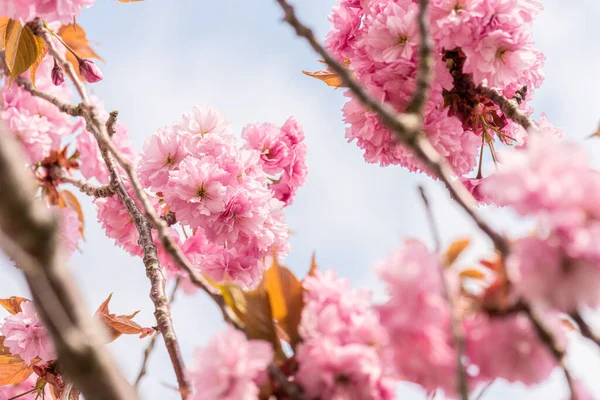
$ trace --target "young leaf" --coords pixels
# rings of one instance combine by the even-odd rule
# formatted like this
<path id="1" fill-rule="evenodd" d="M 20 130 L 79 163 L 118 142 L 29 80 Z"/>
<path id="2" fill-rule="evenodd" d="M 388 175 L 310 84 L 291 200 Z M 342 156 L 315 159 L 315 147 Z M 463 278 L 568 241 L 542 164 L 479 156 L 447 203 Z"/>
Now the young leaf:
<path id="1" fill-rule="evenodd" d="M 85 30 L 77 24 L 73 23 L 74 24 L 64 25 L 59 29 L 58 34 L 67 45 L 81 58 L 95 58 L 104 61 L 90 46 Z M 79 76 L 79 62 L 71 52 L 67 50 L 66 57 L 68 62 L 73 65 L 75 71 Z"/>
<path id="2" fill-rule="evenodd" d="M 308 273 L 307 276 L 314 276 L 318 268 L 316 261 L 316 256 L 314 252 L 311 258 L 311 265 Z"/>
<path id="3" fill-rule="evenodd" d="M 335 87 L 336 89 L 342 87 L 346 87 L 337 73 L 335 72 L 328 66 L 326 69 L 313 72 L 303 70 L 302 72 L 306 75 L 320 80 L 324 82 L 329 86 Z M 348 68 L 350 64 L 350 60 L 345 58 L 344 63 L 344 67 Z M 326 63 L 322 60 L 317 60 L 321 63 Z"/>
<path id="4" fill-rule="evenodd" d="M 265 272 L 264 279 L 265 288 L 268 294 L 272 311 L 273 317 L 287 335 L 288 339 L 293 348 L 299 343 L 300 339 L 298 331 L 298 326 L 300 322 L 302 309 L 304 305 L 302 284 L 290 270 L 284 266 L 279 265 L 277 258 L 274 257 L 272 267 Z"/>
<path id="5" fill-rule="evenodd" d="M 112 297 L 111 293 L 106 300 L 99 306 L 94 316 L 104 323 L 107 329 L 109 334 L 110 341 L 113 341 L 123 334 L 139 334 L 141 339 L 155 332 L 153 328 L 144 328 L 132 320 L 136 316 L 139 311 L 137 311 L 129 315 L 119 315 L 111 314 L 109 311 L 108 305 Z"/>
<path id="6" fill-rule="evenodd" d="M 0 51 L 4 49 L 5 47 L 5 43 L 7 27 L 10 20 L 10 18 L 6 17 L 0 17 Z"/>
<path id="7" fill-rule="evenodd" d="M 22 311 L 21 307 L 21 303 L 28 300 L 24 298 L 15 296 L 5 299 L 0 299 L 0 306 L 1 306 L 11 314 L 13 315 L 18 313 Z"/>
<path id="8" fill-rule="evenodd" d="M 5 47 L 5 58 L 9 71 L 10 69 L 9 84 L 14 79 L 26 71 L 36 62 L 43 52 L 44 44 L 42 39 L 34 35 L 28 26 L 22 26 L 21 22 L 17 20 L 10 20 L 6 26 Z"/>
<path id="9" fill-rule="evenodd" d="M 33 368 L 29 366 L 18 356 L 11 354 L 8 348 L 3 345 L 4 337 L 0 335 L 0 386 L 14 384 L 18 384 L 26 380 L 33 372 Z"/>
<path id="10" fill-rule="evenodd" d="M 38 58 L 29 69 L 30 73 L 30 79 L 34 86 L 35 88 L 35 81 L 37 69 L 47 54 L 48 53 L 48 49 L 45 43 L 43 43 L 43 47 L 41 52 L 38 57 Z"/>
<path id="11" fill-rule="evenodd" d="M 280 341 L 276 332 L 268 293 L 262 283 L 256 290 L 245 292 L 246 306 L 246 312 L 243 319 L 246 334 L 251 339 L 260 339 L 270 342 L 273 346 L 275 354 L 275 361 L 283 362 L 287 359 L 282 349 Z"/>
<path id="12" fill-rule="evenodd" d="M 83 239 L 85 240 L 84 231 L 84 216 L 83 211 L 79 202 L 76 196 L 71 192 L 67 190 L 63 190 L 61 193 L 61 197 L 63 198 L 65 205 L 71 208 L 77 212 L 79 221 L 81 222 L 81 227 L 80 225 L 79 231 Z"/>
<path id="13" fill-rule="evenodd" d="M 462 239 L 456 241 L 452 243 L 446 251 L 443 262 L 445 266 L 449 266 L 455 262 L 460 255 L 466 248 L 469 245 L 470 241 L 469 239 Z"/>

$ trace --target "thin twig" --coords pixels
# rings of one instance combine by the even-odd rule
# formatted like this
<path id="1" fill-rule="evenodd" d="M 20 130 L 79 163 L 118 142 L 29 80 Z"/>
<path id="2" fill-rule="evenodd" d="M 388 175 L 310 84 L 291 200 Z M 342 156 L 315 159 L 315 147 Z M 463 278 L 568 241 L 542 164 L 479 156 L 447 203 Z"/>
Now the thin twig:
<path id="1" fill-rule="evenodd" d="M 480 391 L 477 396 L 474 400 L 482 400 L 485 393 L 487 393 L 487 392 L 494 382 L 494 380 L 490 380 L 492 381 L 487 382 L 484 386 Z"/>
<path id="2" fill-rule="evenodd" d="M 494 89 L 480 85 L 476 89 L 480 94 L 488 98 L 500 107 L 501 110 L 506 117 L 514 121 L 520 125 L 526 130 L 528 130 L 534 126 L 530 118 L 519 109 L 520 98 L 522 102 L 523 92 L 518 91 L 513 99 L 509 99 L 504 96 Z"/>
<path id="3" fill-rule="evenodd" d="M 40 202 L 34 200 L 35 189 L 31 178 L 22 167 L 25 158 L 11 134 L 2 132 L 4 128 L 0 126 L 0 135 L 3 139 L 0 148 L 0 186 L 4 190 L 0 207 L 0 244 L 24 272 L 39 314 L 52 337 L 65 376 L 90 400 L 112 399 L 117 400 L 136 399 L 137 395 L 131 386 L 124 380 L 112 359 L 102 346 L 103 338 L 90 317 L 69 271 L 65 268 L 58 241 L 58 219 Z"/>
<path id="4" fill-rule="evenodd" d="M 114 110 L 109 113 L 109 117 L 105 125 L 109 137 L 112 137 L 116 132 L 116 124 L 119 113 L 115 110 Z"/>
<path id="5" fill-rule="evenodd" d="M 306 39 L 314 50 L 321 56 L 332 70 L 337 73 L 344 84 L 363 105 L 367 110 L 371 110 L 377 114 L 382 123 L 392 131 L 400 141 L 410 148 L 422 163 L 437 177 L 445 184 L 452 196 L 475 223 L 492 241 L 501 255 L 506 256 L 509 251 L 508 241 L 498 233 L 485 221 L 481 217 L 474 207 L 476 200 L 459 180 L 453 179 L 455 175 L 442 156 L 438 153 L 425 136 L 421 134 L 422 126 L 421 121 L 422 117 L 411 113 L 405 114 L 398 114 L 387 104 L 381 103 L 368 94 L 366 90 L 352 77 L 351 72 L 334 59 L 317 40 L 312 31 L 299 21 L 292 6 L 285 0 L 276 0 L 285 13 L 284 20 L 293 27 L 297 35 Z"/>
<path id="6" fill-rule="evenodd" d="M 454 343 L 457 352 L 456 361 L 457 389 L 460 394 L 462 400 L 469 400 L 469 391 L 466 370 L 463 361 L 465 353 L 465 334 L 464 329 L 456 311 L 454 298 L 444 271 L 444 266 L 440 263 L 439 272 L 442 284 L 445 299 L 449 308 L 451 319 L 451 329 Z M 423 187 L 419 185 L 419 191 L 426 210 L 427 217 L 434 239 L 436 252 L 439 256 L 441 253 L 441 244 L 439 232 L 428 198 Z"/>
<path id="7" fill-rule="evenodd" d="M 152 237 L 151 225 L 141 212 L 127 190 L 119 173 L 111 152 L 116 150 L 107 132 L 106 124 L 100 121 L 96 108 L 90 103 L 86 89 L 75 73 L 72 66 L 56 48 L 50 37 L 50 32 L 39 22 L 39 32 L 47 45 L 49 52 L 65 70 L 75 86 L 83 101 L 81 107 L 83 111 L 82 115 L 86 122 L 86 128 L 96 139 L 102 156 L 110 175 L 110 185 L 122 202 L 133 221 L 139 234 L 139 244 L 144 253 L 143 259 L 146 269 L 146 274 L 151 283 L 150 297 L 154 303 L 157 325 L 162 335 L 176 375 L 181 396 L 185 400 L 191 392 L 180 347 L 173 326 L 168 299 L 165 294 L 165 277 L 159 262 L 157 249 Z M 144 193 L 144 207 L 151 207 Z M 133 191 L 142 189 L 139 187 Z"/>
<path id="8" fill-rule="evenodd" d="M 577 400 L 577 397 L 573 378 L 565 363 L 566 351 L 564 347 L 558 342 L 550 327 L 537 314 L 532 307 L 528 305 L 525 308 L 525 312 L 529 319 L 532 323 L 540 340 L 544 343 L 562 369 L 571 394 L 571 400 Z"/>
<path id="9" fill-rule="evenodd" d="M 571 318 L 576 322 L 579 328 L 581 335 L 590 340 L 600 347 L 600 338 L 585 321 L 579 312 L 575 312 L 570 314 Z"/>
<path id="10" fill-rule="evenodd" d="M 144 351 L 143 361 L 136 379 L 134 385 L 134 389 L 138 390 L 142 378 L 146 375 L 147 371 L 147 364 L 149 360 L 150 355 L 155 347 L 158 336 L 158 331 L 156 331 L 152 336 L 148 345 Z M 172 305 L 175 299 L 176 293 L 180 285 L 181 277 L 178 277 L 170 295 L 169 302 Z"/>

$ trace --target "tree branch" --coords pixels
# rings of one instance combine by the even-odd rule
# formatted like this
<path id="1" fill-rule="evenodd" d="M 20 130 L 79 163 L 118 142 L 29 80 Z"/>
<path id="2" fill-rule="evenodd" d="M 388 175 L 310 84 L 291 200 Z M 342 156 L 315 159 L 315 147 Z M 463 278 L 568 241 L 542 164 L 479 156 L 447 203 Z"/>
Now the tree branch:
<path id="1" fill-rule="evenodd" d="M 451 319 L 451 330 L 455 347 L 457 352 L 456 362 L 457 384 L 457 391 L 460 395 L 462 400 L 469 400 L 469 392 L 467 376 L 465 367 L 463 363 L 463 359 L 465 354 L 465 334 L 464 329 L 455 309 L 455 303 L 444 269 L 444 265 L 440 265 L 439 272 L 442 284 L 444 296 L 449 307 Z M 439 234 L 432 210 L 427 196 L 423 187 L 419 185 L 419 191 L 426 210 L 427 217 L 433 234 L 436 248 L 436 252 L 440 257 L 441 253 L 441 242 Z"/>
<path id="2" fill-rule="evenodd" d="M 146 269 L 146 274 L 151 283 L 150 297 L 154 304 L 157 325 L 162 335 L 176 375 L 182 399 L 186 399 L 190 392 L 190 388 L 179 344 L 173 326 L 168 299 L 165 294 L 165 278 L 158 259 L 157 249 L 152 237 L 151 225 L 140 211 L 126 189 L 122 179 L 117 170 L 115 162 L 111 153 L 115 148 L 107 132 L 106 124 L 101 122 L 94 106 L 90 103 L 86 89 L 75 73 L 73 67 L 56 48 L 51 39 L 49 31 L 38 21 L 40 34 L 48 46 L 49 52 L 65 70 L 78 91 L 83 101 L 80 106 L 83 110 L 82 115 L 86 122 L 86 128 L 96 139 L 103 159 L 108 169 L 110 176 L 110 187 L 116 193 L 134 222 L 139 234 L 139 244 L 144 253 L 143 259 Z M 144 193 L 145 202 L 143 207 L 148 207 L 149 203 Z"/>
<path id="3" fill-rule="evenodd" d="M 513 99 L 509 99 L 502 95 L 495 89 L 480 85 L 476 89 L 477 92 L 486 97 L 498 105 L 505 116 L 522 126 L 525 130 L 529 130 L 533 125 L 531 119 L 518 108 L 519 104 L 524 98 L 523 88 L 518 91 Z"/>
<path id="4" fill-rule="evenodd" d="M 98 198 L 105 197 L 112 197 L 115 193 L 110 185 L 96 186 L 88 183 L 84 180 L 80 180 L 61 174 L 59 180 L 64 183 L 68 183 L 78 188 L 80 192 L 84 193 L 89 196 Z"/>
<path id="5" fill-rule="evenodd" d="M 585 321 L 579 312 L 576 312 L 569 315 L 572 317 L 579 327 L 581 335 L 590 340 L 600 347 L 600 338 Z"/>
<path id="6" fill-rule="evenodd" d="M 155 332 L 152 336 L 148 345 L 144 351 L 144 355 L 140 369 L 134 384 L 134 387 L 137 391 L 142 379 L 147 373 L 147 366 L 149 359 L 150 355 L 155 347 L 158 336 L 158 332 Z M 178 277 L 173 288 L 168 302 L 172 305 L 175 299 L 175 296 L 182 278 Z"/>
<path id="7" fill-rule="evenodd" d="M 58 234 L 58 219 L 41 202 L 33 200 L 35 191 L 31 178 L 22 167 L 25 159 L 10 133 L 0 132 L 3 139 L 0 148 L 0 185 L 3 189 L 3 195 L 0 204 L 0 227 L 2 231 L 0 243 L 5 250 L 16 262 L 18 267 L 23 270 L 32 293 L 35 306 L 52 337 L 63 369 L 67 378 L 90 400 L 112 399 L 117 400 L 137 399 L 137 395 L 129 384 L 123 379 L 114 362 L 102 346 L 102 338 L 84 307 L 80 294 L 68 271 L 64 267 L 64 261 L 59 253 Z"/>

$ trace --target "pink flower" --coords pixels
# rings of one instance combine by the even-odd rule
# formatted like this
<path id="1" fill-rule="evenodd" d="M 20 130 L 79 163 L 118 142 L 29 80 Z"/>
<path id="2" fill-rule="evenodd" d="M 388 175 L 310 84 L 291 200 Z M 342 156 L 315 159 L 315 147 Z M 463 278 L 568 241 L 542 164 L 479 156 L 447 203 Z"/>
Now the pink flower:
<path id="1" fill-rule="evenodd" d="M 95 83 L 100 81 L 103 79 L 103 75 L 101 71 L 97 65 L 88 59 L 79 59 L 79 71 L 84 80 L 90 83 Z"/>
<path id="2" fill-rule="evenodd" d="M 484 193 L 483 193 L 481 189 L 481 185 L 486 181 L 486 178 L 469 178 L 461 177 L 460 180 L 465 187 L 471 194 L 479 203 L 479 204 L 484 205 L 491 204 L 492 202 L 491 198 Z"/>
<path id="3" fill-rule="evenodd" d="M 418 11 L 418 7 L 415 3 L 410 3 L 403 6 L 395 2 L 388 2 L 381 12 L 375 16 L 371 26 L 369 26 L 366 38 L 366 43 L 368 51 L 375 61 L 380 62 L 392 63 L 402 58 L 410 60 L 414 53 L 418 44 L 418 32 L 416 20 L 416 16 Z"/>
<path id="4" fill-rule="evenodd" d="M 545 345 L 539 339 L 526 314 L 520 313 L 519 314 L 498 318 L 488 318 L 482 316 L 467 322 L 466 327 L 467 332 L 466 351 L 469 360 L 479 368 L 479 376 L 483 379 L 490 380 L 498 378 L 502 378 L 512 382 L 521 382 L 527 385 L 534 385 L 546 379 L 557 365 L 554 358 Z M 557 317 L 552 315 L 544 315 L 543 318 L 546 323 L 550 323 L 552 330 L 560 343 L 564 343 L 565 338 Z"/>
<path id="5" fill-rule="evenodd" d="M 523 71 L 531 67 L 536 62 L 536 57 L 531 48 L 531 39 L 529 34 L 524 31 L 518 31 L 512 34 L 502 30 L 497 30 L 488 33 L 478 41 L 472 49 L 468 47 L 463 49 L 467 57 L 464 67 L 464 72 L 473 74 L 473 82 L 477 85 L 486 81 L 488 86 L 504 88 L 517 80 L 521 75 Z"/>
<path id="6" fill-rule="evenodd" d="M 83 7 L 91 7 L 95 2 L 95 0 L 63 0 L 59 1 L 53 0 L 4 0 L 0 5 L 0 15 L 5 15 L 15 19 L 21 19 L 25 21 L 31 20 L 37 16 L 50 22 L 59 21 L 63 24 L 67 24 L 72 23 L 75 18 L 78 17 Z"/>
<path id="7" fill-rule="evenodd" d="M 20 356 L 27 364 L 31 364 L 34 359 L 38 357 L 43 361 L 48 361 L 56 359 L 56 357 L 50 335 L 38 317 L 36 310 L 32 302 L 23 302 L 21 305 L 22 311 L 14 315 L 6 317 L 0 327 L 0 331 L 5 338 L 4 345 L 10 350 L 11 354 Z"/>
<path id="8" fill-rule="evenodd" d="M 183 113 L 181 121 L 174 124 L 174 129 L 178 132 L 191 135 L 197 137 L 202 137 L 209 134 L 226 137 L 229 135 L 230 125 L 225 119 L 224 115 L 219 111 L 207 105 L 202 105 L 200 106 L 195 106 L 187 112 Z"/>
<path id="9" fill-rule="evenodd" d="M 254 149 L 261 154 L 261 163 L 265 172 L 269 174 L 278 174 L 285 166 L 289 165 L 292 154 L 290 147 L 286 142 L 282 140 L 281 130 L 274 125 L 269 123 L 264 123 L 259 125 L 254 124 L 250 124 L 243 128 L 242 132 L 242 136 L 247 142 L 244 148 Z"/>
<path id="10" fill-rule="evenodd" d="M 228 179 L 225 171 L 221 169 L 212 157 L 206 157 L 199 159 L 192 156 L 187 156 L 181 162 L 178 170 L 170 170 L 168 187 L 165 193 L 165 201 L 177 215 L 179 221 L 190 225 L 194 228 L 215 220 L 218 214 L 226 209 L 225 200 L 226 188 L 223 183 Z"/>
<path id="11" fill-rule="evenodd" d="M 145 140 L 144 150 L 140 158 L 137 170 L 141 181 L 144 186 L 155 191 L 163 191 L 166 187 L 169 177 L 169 172 L 179 168 L 179 164 L 190 152 L 183 146 L 183 136 L 169 128 L 161 128 L 154 135 Z"/>
<path id="12" fill-rule="evenodd" d="M 430 12 L 432 23 L 432 34 L 441 47 L 448 49 L 452 49 L 471 45 L 474 41 L 474 34 L 480 22 L 480 18 L 484 16 L 484 10 L 482 9 L 480 0 L 437 0 L 432 2 Z"/>
<path id="13" fill-rule="evenodd" d="M 7 400 L 19 395 L 18 400 L 37 400 L 45 395 L 51 397 L 47 389 L 32 392 L 26 395 L 20 396 L 23 394 L 32 390 L 36 385 L 37 380 L 38 376 L 32 373 L 29 378 L 19 384 L 15 385 L 8 385 L 0 386 L 0 400 Z"/>
<path id="14" fill-rule="evenodd" d="M 345 5 L 334 6 L 331 14 L 328 19 L 332 24 L 332 28 L 325 40 L 325 45 L 328 51 L 340 60 L 342 60 L 349 55 L 348 52 L 351 48 L 350 43 L 354 41 L 356 33 L 360 27 L 363 13 L 361 8 L 352 7 Z"/>
<path id="15" fill-rule="evenodd" d="M 64 252 L 67 259 L 71 257 L 78 245 L 78 243 L 82 236 L 80 231 L 81 227 L 81 222 L 76 211 L 69 207 L 61 208 L 53 207 L 60 215 L 61 220 L 60 223 L 60 237 Z"/>
<path id="16" fill-rule="evenodd" d="M 296 378 L 311 398 L 346 399 L 394 399 L 394 385 L 393 372 L 383 356 L 386 351 L 387 337 L 379 322 L 378 316 L 371 303 L 370 293 L 360 290 L 351 290 L 347 280 L 337 278 L 334 271 L 318 272 L 304 279 L 303 285 L 305 290 L 304 299 L 305 305 L 303 309 L 299 331 L 303 341 L 298 347 L 296 355 L 299 366 Z"/>
<path id="17" fill-rule="evenodd" d="M 300 344 L 296 355 L 299 366 L 296 379 L 310 398 L 341 400 L 351 399 L 356 400 L 390 400 L 395 398 L 395 387 L 396 381 L 382 363 L 376 348 L 372 346 L 360 344 L 350 344 L 342 346 L 325 338 Z"/>
<path id="18" fill-rule="evenodd" d="M 387 285 L 387 291 L 390 297 L 386 303 L 378 307 L 381 323 L 387 332 L 390 339 L 390 355 L 398 374 L 430 391 L 441 388 L 450 393 L 455 393 L 456 387 L 455 372 L 456 354 L 450 333 L 450 312 L 444 297 L 440 272 L 441 266 L 437 255 L 429 251 L 425 245 L 416 240 L 409 240 L 386 260 L 378 265 L 377 272 Z"/>
<path id="19" fill-rule="evenodd" d="M 584 306 L 595 308 L 600 304 L 600 269 L 597 264 L 575 259 L 569 259 L 562 249 L 542 239 L 533 237 L 519 239 L 507 261 L 507 266 L 512 276 L 518 293 L 530 302 L 539 304 L 569 313 L 577 310 Z"/>
<path id="20" fill-rule="evenodd" d="M 273 355 L 273 349 L 268 342 L 260 340 L 248 340 L 243 333 L 229 326 L 227 330 L 215 336 L 207 346 L 195 351 L 195 363 L 190 372 L 195 391 L 191 397 L 192 400 L 211 400 L 215 399 L 232 400 L 253 400 L 257 398 L 259 392 L 257 381 L 272 361 Z"/>

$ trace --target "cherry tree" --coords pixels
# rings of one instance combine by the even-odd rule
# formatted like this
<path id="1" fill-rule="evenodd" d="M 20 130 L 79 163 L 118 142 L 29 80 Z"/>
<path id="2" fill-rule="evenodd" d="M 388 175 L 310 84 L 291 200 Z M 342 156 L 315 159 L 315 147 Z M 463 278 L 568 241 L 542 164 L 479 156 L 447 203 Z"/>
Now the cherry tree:
<path id="1" fill-rule="evenodd" d="M 137 153 L 119 116 L 90 92 L 91 85 L 105 78 L 94 60 L 100 59 L 76 18 L 95 0 L 33 1 L 7 0 L 0 4 L 0 138 L 0 247 L 25 276 L 31 293 L 3 293 L 0 304 L 10 315 L 0 321 L 0 399 L 134 399 L 156 341 L 164 342 L 177 380 L 175 395 L 184 399 L 395 399 L 399 381 L 416 383 L 429 394 L 464 400 L 485 397 L 485 389 L 496 380 L 531 386 L 547 381 L 554 370 L 561 370 L 572 400 L 592 399 L 585 385 L 573 377 L 564 360 L 571 330 L 600 345 L 600 340 L 580 312 L 600 306 L 600 254 L 594 238 L 600 234 L 600 180 L 581 145 L 570 142 L 544 113 L 534 122 L 530 102 L 543 81 L 544 54 L 534 47 L 530 29 L 542 7 L 536 0 L 339 0 L 330 13 L 331 28 L 322 45 L 286 0 L 277 0 L 285 22 L 312 47 L 326 67 L 306 74 L 343 91 L 347 100 L 342 110 L 347 140 L 359 146 L 367 163 L 404 168 L 441 181 L 454 201 L 490 240 L 489 256 L 466 268 L 456 262 L 470 243 L 461 239 L 442 249 L 437 221 L 424 188 L 419 190 L 435 246 L 408 238 L 376 265 L 375 272 L 386 288 L 386 300 L 375 302 L 369 290 L 351 287 L 348 280 L 312 261 L 301 278 L 281 263 L 291 251 L 286 213 L 307 178 L 305 131 L 294 115 L 281 124 L 249 123 L 234 133 L 224 111 L 202 104 L 183 111 L 179 119 L 147 136 L 142 152 Z M 117 315 L 109 310 L 112 293 L 90 316 L 65 265 L 82 240 L 89 219 L 72 190 L 80 191 L 95 205 L 97 221 L 114 244 L 138 259 L 149 280 L 156 324 L 145 327 L 135 321 L 136 313 Z M 193 364 L 185 365 L 170 307 L 175 293 L 204 292 L 221 312 L 227 327 L 195 352 Z M 127 383 L 104 345 L 124 335 L 152 336 L 136 381 Z M 533 222 L 532 233 L 510 238 L 487 221 L 479 205 L 508 208 Z M 166 282 L 173 281 L 175 291 L 166 294 Z"/>

